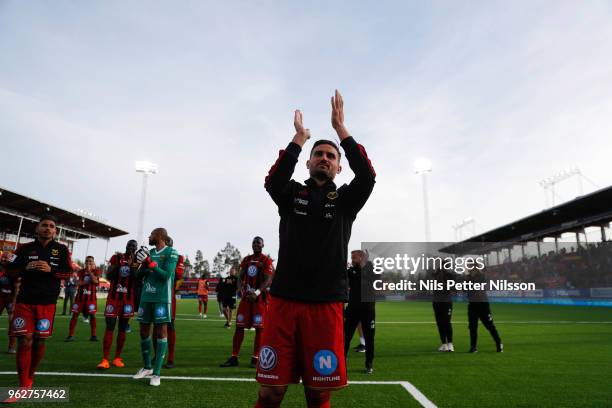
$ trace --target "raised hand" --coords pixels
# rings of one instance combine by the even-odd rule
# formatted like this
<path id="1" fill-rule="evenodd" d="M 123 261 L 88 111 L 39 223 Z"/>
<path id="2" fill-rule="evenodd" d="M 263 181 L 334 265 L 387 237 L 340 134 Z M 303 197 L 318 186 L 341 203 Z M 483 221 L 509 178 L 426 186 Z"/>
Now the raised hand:
<path id="1" fill-rule="evenodd" d="M 350 136 L 344 125 L 344 121 L 343 100 L 342 96 L 338 90 L 335 90 L 335 95 L 331 97 L 332 112 L 331 116 L 331 120 L 332 126 L 336 131 L 341 141 L 345 139 Z"/>
<path id="2" fill-rule="evenodd" d="M 296 133 L 292 141 L 302 147 L 310 137 L 310 129 L 304 128 L 303 123 L 303 118 L 302 114 L 300 110 L 296 110 L 294 116 L 294 126 L 296 130 Z"/>

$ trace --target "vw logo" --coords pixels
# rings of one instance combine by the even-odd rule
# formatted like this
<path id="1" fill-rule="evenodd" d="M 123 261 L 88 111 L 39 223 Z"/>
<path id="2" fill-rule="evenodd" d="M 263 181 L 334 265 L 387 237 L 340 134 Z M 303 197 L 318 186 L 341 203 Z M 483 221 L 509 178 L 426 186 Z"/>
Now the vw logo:
<path id="1" fill-rule="evenodd" d="M 272 347 L 268 346 L 265 346 L 261 348 L 259 356 L 259 366 L 262 370 L 267 371 L 272 370 L 277 365 L 278 359 L 276 351 Z"/>

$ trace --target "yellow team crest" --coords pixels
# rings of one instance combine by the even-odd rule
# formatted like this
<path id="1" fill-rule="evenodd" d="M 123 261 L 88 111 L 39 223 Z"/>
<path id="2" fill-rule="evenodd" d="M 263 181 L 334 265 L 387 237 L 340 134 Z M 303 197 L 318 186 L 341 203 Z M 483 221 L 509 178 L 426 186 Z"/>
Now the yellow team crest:
<path id="1" fill-rule="evenodd" d="M 327 198 L 331 200 L 334 200 L 338 198 L 338 192 L 336 191 L 332 191 L 327 194 Z"/>
<path id="2" fill-rule="evenodd" d="M 51 255 L 54 256 L 58 256 L 59 254 L 59 250 L 57 249 L 52 249 L 51 251 Z"/>

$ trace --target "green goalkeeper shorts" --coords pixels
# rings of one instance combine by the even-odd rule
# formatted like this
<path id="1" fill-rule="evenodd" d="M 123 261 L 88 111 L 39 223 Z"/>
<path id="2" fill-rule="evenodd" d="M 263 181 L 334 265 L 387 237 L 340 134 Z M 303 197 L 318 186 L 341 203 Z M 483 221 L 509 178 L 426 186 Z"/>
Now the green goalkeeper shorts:
<path id="1" fill-rule="evenodd" d="M 148 324 L 155 323 L 153 324 L 171 323 L 171 304 L 167 303 L 141 302 L 138 312 L 137 320 L 141 323 Z"/>

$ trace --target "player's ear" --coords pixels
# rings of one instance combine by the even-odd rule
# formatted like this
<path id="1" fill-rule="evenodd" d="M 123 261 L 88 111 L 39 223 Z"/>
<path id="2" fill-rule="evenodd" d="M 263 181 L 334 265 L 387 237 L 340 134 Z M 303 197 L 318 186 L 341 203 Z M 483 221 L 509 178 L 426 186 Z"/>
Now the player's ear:
<path id="1" fill-rule="evenodd" d="M 343 166 L 339 165 L 338 166 L 337 174 L 341 173 L 342 169 L 342 167 Z"/>
<path id="2" fill-rule="evenodd" d="M 309 169 L 310 169 L 310 160 L 309 158 L 306 162 L 306 168 Z"/>

